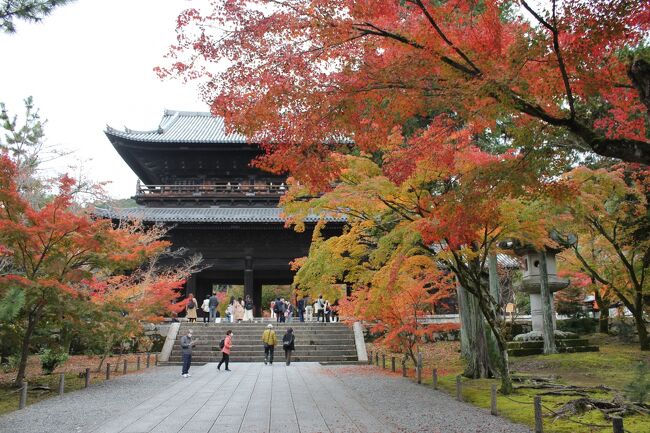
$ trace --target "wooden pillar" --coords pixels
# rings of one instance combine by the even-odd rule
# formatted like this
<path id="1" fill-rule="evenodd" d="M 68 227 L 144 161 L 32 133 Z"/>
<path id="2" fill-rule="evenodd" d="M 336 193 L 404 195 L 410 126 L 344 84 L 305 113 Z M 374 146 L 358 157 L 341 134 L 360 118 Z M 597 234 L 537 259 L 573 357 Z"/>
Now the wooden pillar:
<path id="1" fill-rule="evenodd" d="M 262 283 L 254 280 L 253 287 L 253 295 L 252 297 L 254 305 L 254 317 L 262 317 Z"/>
<path id="2" fill-rule="evenodd" d="M 244 281 L 244 300 L 248 295 L 254 300 L 254 294 L 255 290 L 254 283 L 253 264 L 253 260 L 251 256 L 245 256 Z"/>

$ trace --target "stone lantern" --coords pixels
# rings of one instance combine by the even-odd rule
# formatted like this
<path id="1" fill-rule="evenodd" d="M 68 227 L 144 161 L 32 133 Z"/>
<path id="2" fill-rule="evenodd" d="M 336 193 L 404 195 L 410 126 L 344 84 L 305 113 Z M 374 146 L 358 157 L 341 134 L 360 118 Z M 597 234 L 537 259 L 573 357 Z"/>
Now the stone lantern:
<path id="1" fill-rule="evenodd" d="M 536 250 L 531 246 L 526 246 L 515 249 L 516 254 L 522 256 L 524 260 L 523 269 L 523 276 L 520 289 L 524 292 L 529 294 L 530 298 L 531 314 L 532 327 L 533 331 L 543 332 L 542 302 L 540 268 L 541 256 L 542 252 Z M 556 255 L 561 250 L 547 249 L 544 253 L 546 258 L 549 289 L 551 294 L 567 287 L 569 283 L 568 279 L 557 277 Z M 555 314 L 553 314 L 553 326 L 555 329 Z"/>

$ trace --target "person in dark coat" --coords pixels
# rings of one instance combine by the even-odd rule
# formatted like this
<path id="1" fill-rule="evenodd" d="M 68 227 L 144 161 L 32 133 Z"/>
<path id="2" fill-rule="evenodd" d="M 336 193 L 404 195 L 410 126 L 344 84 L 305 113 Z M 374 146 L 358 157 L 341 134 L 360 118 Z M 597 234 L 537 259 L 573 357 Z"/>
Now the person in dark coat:
<path id="1" fill-rule="evenodd" d="M 305 300 L 304 298 L 300 298 L 297 303 L 297 307 L 299 319 L 300 322 L 304 322 L 305 321 L 304 317 L 305 307 Z"/>
<path id="2" fill-rule="evenodd" d="M 282 339 L 283 344 L 283 348 L 285 353 L 286 366 L 290 366 L 292 353 L 295 349 L 295 337 L 293 333 L 293 328 L 288 328 Z"/>

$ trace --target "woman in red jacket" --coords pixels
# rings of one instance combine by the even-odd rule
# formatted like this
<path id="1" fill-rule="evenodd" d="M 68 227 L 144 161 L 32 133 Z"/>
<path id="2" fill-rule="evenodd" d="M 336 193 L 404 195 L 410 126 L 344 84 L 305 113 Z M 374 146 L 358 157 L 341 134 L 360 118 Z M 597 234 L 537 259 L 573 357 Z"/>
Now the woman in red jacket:
<path id="1" fill-rule="evenodd" d="M 218 370 L 220 370 L 221 365 L 225 362 L 225 371 L 231 371 L 229 368 L 229 358 L 230 352 L 232 345 L 232 333 L 231 329 L 226 331 L 226 336 L 223 341 L 223 346 L 221 349 L 222 354 L 222 358 L 218 365 Z"/>

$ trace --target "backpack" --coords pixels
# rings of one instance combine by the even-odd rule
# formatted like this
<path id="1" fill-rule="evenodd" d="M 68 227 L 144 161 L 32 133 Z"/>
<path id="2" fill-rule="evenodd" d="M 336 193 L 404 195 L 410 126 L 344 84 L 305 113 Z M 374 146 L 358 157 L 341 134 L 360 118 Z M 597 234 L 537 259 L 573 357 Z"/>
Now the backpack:
<path id="1" fill-rule="evenodd" d="M 225 344 L 225 339 L 222 339 L 219 344 L 219 348 L 222 349 L 224 348 Z"/>

